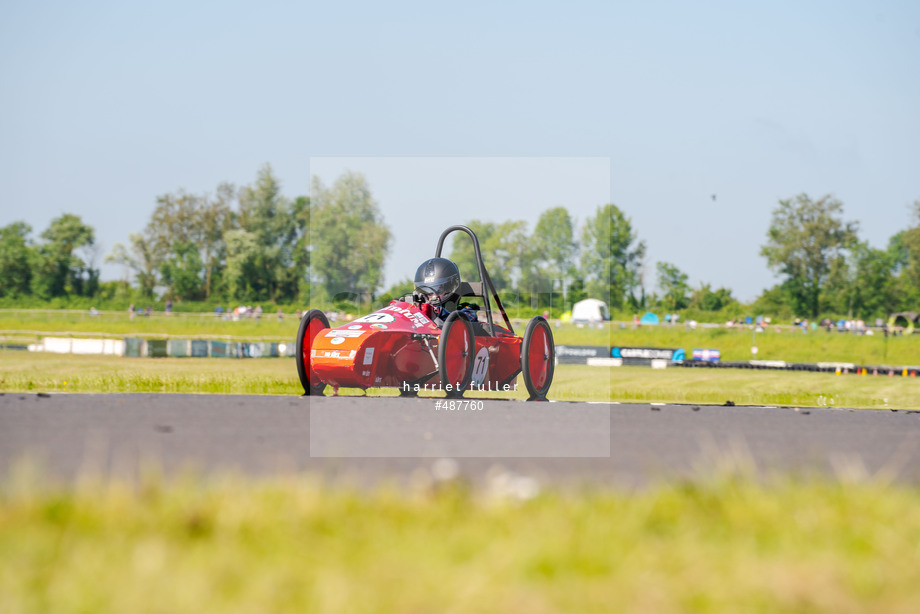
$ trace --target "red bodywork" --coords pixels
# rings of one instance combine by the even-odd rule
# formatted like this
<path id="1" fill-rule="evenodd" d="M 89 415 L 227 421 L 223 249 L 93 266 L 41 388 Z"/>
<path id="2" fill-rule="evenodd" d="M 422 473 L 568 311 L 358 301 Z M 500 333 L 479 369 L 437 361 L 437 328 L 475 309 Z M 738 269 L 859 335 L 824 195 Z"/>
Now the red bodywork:
<path id="1" fill-rule="evenodd" d="M 405 383 L 422 388 L 438 388 L 441 383 L 432 354 L 437 357 L 440 329 L 412 303 L 393 301 L 389 306 L 339 327 L 320 330 L 313 339 L 310 348 L 310 365 L 316 377 L 323 383 L 339 387 L 403 387 Z M 521 338 L 496 325 L 495 336 L 476 334 L 471 390 L 483 389 L 495 391 L 514 390 L 520 366 Z"/>

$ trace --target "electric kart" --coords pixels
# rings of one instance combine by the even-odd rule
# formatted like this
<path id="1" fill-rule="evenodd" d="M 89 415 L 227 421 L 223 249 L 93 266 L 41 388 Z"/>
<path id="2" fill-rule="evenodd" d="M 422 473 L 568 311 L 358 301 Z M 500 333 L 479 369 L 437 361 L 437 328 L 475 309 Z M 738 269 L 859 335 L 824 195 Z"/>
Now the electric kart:
<path id="1" fill-rule="evenodd" d="M 472 321 L 458 311 L 452 311 L 440 327 L 422 312 L 416 295 L 390 302 L 389 306 L 332 329 L 323 311 L 309 310 L 301 320 L 297 336 L 295 354 L 298 373 L 306 395 L 322 395 L 327 385 L 365 389 L 373 387 L 398 387 L 402 396 L 416 396 L 420 391 L 443 390 L 450 397 L 461 397 L 467 390 L 504 391 L 515 390 L 518 374 L 522 375 L 530 400 L 545 400 L 554 375 L 555 351 L 551 328 L 542 316 L 535 317 L 528 323 L 523 338 L 516 335 L 483 262 L 478 239 L 473 231 L 465 226 L 452 226 L 443 232 L 437 244 L 436 257 L 440 257 L 446 236 L 456 231 L 466 232 L 472 239 L 480 282 L 461 282 L 456 293 L 469 309 L 474 309 L 478 320 Z M 493 299 L 504 321 L 504 328 L 493 321 L 491 306 Z M 481 298 L 484 308 L 469 302 Z"/>

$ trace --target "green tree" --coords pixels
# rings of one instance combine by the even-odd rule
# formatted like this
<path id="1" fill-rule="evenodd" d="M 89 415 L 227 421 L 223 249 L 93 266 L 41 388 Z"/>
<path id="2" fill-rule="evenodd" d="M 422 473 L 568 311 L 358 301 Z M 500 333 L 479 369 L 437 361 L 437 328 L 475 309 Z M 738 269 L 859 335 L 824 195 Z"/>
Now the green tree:
<path id="1" fill-rule="evenodd" d="M 154 250 L 147 240 L 140 234 L 135 234 L 128 235 L 132 251 L 136 259 L 136 276 L 142 295 L 146 298 L 154 298 L 154 290 L 157 283 L 156 264 L 156 258 Z"/>
<path id="2" fill-rule="evenodd" d="M 43 241 L 37 248 L 36 266 L 33 271 L 33 287 L 36 293 L 43 298 L 49 298 L 70 295 L 92 296 L 98 287 L 99 271 L 92 266 L 94 239 L 94 230 L 84 223 L 79 216 L 72 214 L 65 214 L 52 220 L 48 228 L 41 235 Z"/>
<path id="3" fill-rule="evenodd" d="M 29 225 L 21 221 L 15 222 L 0 229 L 0 297 L 6 296 L 15 297 L 30 295 L 32 277 L 31 262 L 34 256 L 28 237 L 33 232 Z"/>
<path id="4" fill-rule="evenodd" d="M 242 188 L 239 197 L 239 227 L 253 235 L 260 249 L 255 255 L 255 266 L 258 276 L 249 282 L 253 292 L 257 298 L 276 300 L 296 300 L 305 277 L 305 269 L 299 266 L 295 254 L 299 242 L 309 223 L 309 208 L 304 210 L 304 205 L 309 205 L 309 201 L 291 201 L 281 194 L 281 187 L 269 164 L 265 164 L 260 170 L 253 185 Z"/>
<path id="5" fill-rule="evenodd" d="M 577 249 L 574 239 L 574 229 L 572 220 L 566 208 L 562 207 L 556 207 L 543 212 L 539 218 L 535 228 L 532 241 L 541 266 L 549 276 L 555 279 L 566 279 L 571 277 L 574 268 Z"/>
<path id="6" fill-rule="evenodd" d="M 225 234 L 235 228 L 236 217 L 231 207 L 236 199 L 236 189 L 232 184 L 224 182 L 218 185 L 215 198 L 203 197 L 194 217 L 196 230 L 194 236 L 200 255 L 201 262 L 204 270 L 203 293 L 206 299 L 210 298 L 215 288 L 219 286 L 220 279 L 226 254 Z"/>
<path id="7" fill-rule="evenodd" d="M 364 175 L 346 171 L 328 189 L 314 176 L 311 188 L 311 270 L 330 299 L 341 293 L 357 294 L 362 300 L 371 298 L 381 284 L 383 266 L 390 242 L 391 235 Z"/>
<path id="8" fill-rule="evenodd" d="M 156 197 L 156 205 L 142 233 L 130 235 L 131 251 L 116 247 L 108 256 L 114 261 L 118 260 L 134 269 L 142 294 L 148 298 L 154 298 L 155 288 L 162 282 L 162 271 L 169 261 L 176 258 L 172 251 L 175 246 L 185 246 L 190 243 L 197 244 L 199 238 L 201 197 L 181 191 L 169 193 Z M 187 297 L 176 295 L 172 287 L 169 291 L 172 298 L 182 299 Z"/>
<path id="9" fill-rule="evenodd" d="M 498 265 L 502 255 L 495 253 L 493 259 L 493 249 L 498 249 L 501 242 L 501 230 L 498 225 L 492 222 L 477 220 L 471 220 L 465 224 L 477 235 L 487 270 L 498 291 L 510 290 L 510 282 L 509 271 Z M 469 236 L 461 232 L 456 232 L 451 235 L 452 247 L 448 258 L 457 264 L 463 279 L 468 281 L 480 279 L 472 241 Z"/>
<path id="10" fill-rule="evenodd" d="M 157 197 L 157 204 L 146 227 L 148 238 L 153 249 L 160 260 L 165 259 L 174 245 L 194 242 L 199 214 L 198 210 L 201 203 L 201 197 L 181 191 L 172 194 L 168 193 Z"/>
<path id="11" fill-rule="evenodd" d="M 145 236 L 139 233 L 132 233 L 129 237 L 130 249 L 121 243 L 116 243 L 109 254 L 105 258 L 105 262 L 124 266 L 126 270 L 126 281 L 132 270 L 140 294 L 143 298 L 150 299 L 155 298 L 155 288 L 159 280 L 158 273 L 161 262 L 159 262 L 149 241 Z"/>
<path id="12" fill-rule="evenodd" d="M 255 287 L 260 270 L 261 260 L 259 256 L 260 248 L 257 236 L 253 233 L 238 229 L 227 232 L 225 236 L 227 255 L 224 277 L 228 298 L 244 301 L 261 299 L 260 293 L 264 286 Z"/>
<path id="13" fill-rule="evenodd" d="M 310 303 L 309 291 L 311 244 L 310 246 L 311 202 L 310 197 L 300 196 L 294 200 L 292 207 L 292 216 L 297 229 L 297 236 L 293 251 L 293 265 L 289 270 L 289 279 L 296 283 L 299 298 L 306 304 Z"/>
<path id="14" fill-rule="evenodd" d="M 631 304 L 638 304 L 639 300 L 635 295 L 635 291 L 640 285 L 640 269 L 646 248 L 645 243 L 637 238 L 630 221 L 615 204 L 607 204 L 598 208 L 595 216 L 587 221 L 582 231 L 582 243 L 581 272 L 585 278 L 588 295 L 605 300 L 611 308 L 621 308 L 628 299 Z"/>
<path id="15" fill-rule="evenodd" d="M 151 290 L 157 285 L 164 270 L 172 270 L 180 259 L 186 267 L 195 262 L 200 263 L 201 270 L 194 275 L 203 279 L 201 286 L 188 295 L 177 291 L 173 284 L 165 280 L 170 298 L 183 299 L 209 298 L 215 287 L 215 279 L 219 279 L 225 254 L 224 234 L 236 226 L 236 216 L 232 209 L 236 197 L 236 190 L 232 184 L 222 183 L 217 187 L 216 196 L 190 194 L 182 191 L 157 196 L 157 204 L 143 233 L 142 239 L 132 240 L 134 256 L 133 260 L 140 275 L 143 269 L 144 282 L 142 286 Z M 190 260 L 189 245 L 198 250 L 198 258 Z"/>
<path id="16" fill-rule="evenodd" d="M 509 220 L 499 224 L 483 246 L 483 257 L 491 259 L 487 269 L 491 277 L 493 268 L 502 271 L 503 285 L 516 288 L 523 293 L 539 293 L 543 288 L 544 281 L 537 266 L 534 250 L 531 245 L 527 222 L 522 220 Z"/>
<path id="17" fill-rule="evenodd" d="M 662 292 L 662 303 L 666 310 L 678 310 L 686 308 L 689 303 L 688 296 L 690 289 L 688 282 L 688 275 L 679 270 L 675 265 L 665 262 L 658 262 L 656 265 L 658 280 L 658 285 Z"/>
<path id="18" fill-rule="evenodd" d="M 771 224 L 767 232 L 768 242 L 761 248 L 761 254 L 766 257 L 770 268 L 786 277 L 787 287 L 796 312 L 817 317 L 822 308 L 822 294 L 831 270 L 831 263 L 853 245 L 856 237 L 856 223 L 842 221 L 843 203 L 827 195 L 815 201 L 805 194 L 801 194 L 792 199 L 780 200 L 777 208 L 773 211 Z"/>
<path id="19" fill-rule="evenodd" d="M 846 314 L 850 317 L 870 318 L 887 316 L 895 306 L 896 296 L 893 260 L 889 251 L 871 248 L 866 242 L 855 241 L 845 258 L 842 256 L 832 260 L 827 293 L 827 309 L 839 314 Z"/>
<path id="20" fill-rule="evenodd" d="M 694 290 L 690 296 L 688 308 L 703 311 L 717 312 L 729 308 L 738 306 L 738 301 L 731 295 L 731 290 L 723 287 L 716 290 L 712 290 L 711 285 L 706 283 L 702 283 L 699 289 Z"/>
<path id="21" fill-rule="evenodd" d="M 898 310 L 913 311 L 920 310 L 920 199 L 911 204 L 912 214 L 912 226 L 894 236 L 889 243 L 888 253 L 892 255 L 893 268 L 897 276 L 893 284 L 895 295 L 895 306 L 892 310 Z"/>
<path id="22" fill-rule="evenodd" d="M 791 307 L 792 302 L 790 298 L 791 292 L 788 286 L 790 282 L 788 280 L 781 284 L 777 284 L 770 288 L 764 290 L 757 298 L 751 306 L 752 311 L 758 314 L 767 314 L 775 317 L 787 319 L 793 315 Z"/>
<path id="23" fill-rule="evenodd" d="M 166 259 L 160 266 L 160 272 L 164 283 L 167 287 L 164 298 L 171 299 L 200 300 L 205 298 L 203 273 L 204 269 L 197 245 L 191 241 L 178 242 L 174 245 Z"/>
<path id="24" fill-rule="evenodd" d="M 507 305 L 518 305 L 518 301 L 523 300 L 535 307 L 540 301 L 541 295 L 551 290 L 552 278 L 540 266 L 537 247 L 528 232 L 527 222 L 522 220 L 510 220 L 499 223 L 472 220 L 466 224 L 476 235 L 479 241 L 485 267 L 497 291 Z M 452 249 L 448 257 L 456 263 L 464 280 L 479 281 L 479 274 L 472 241 L 465 233 L 457 232 L 452 235 Z"/>
<path id="25" fill-rule="evenodd" d="M 563 207 L 556 207 L 543 212 L 537 222 L 531 241 L 535 257 L 534 261 L 538 267 L 541 278 L 541 287 L 548 286 L 548 291 L 552 293 L 558 279 L 560 289 L 567 288 L 575 274 L 575 259 L 577 248 L 574 238 L 574 227 L 567 209 Z M 567 295 L 563 298 L 568 299 Z"/>
<path id="26" fill-rule="evenodd" d="M 376 299 L 375 304 L 381 307 L 388 305 L 390 301 L 399 299 L 412 293 L 415 287 L 414 280 L 407 278 L 394 284 L 382 292 L 380 296 Z"/>
<path id="27" fill-rule="evenodd" d="M 157 196 L 155 209 L 142 233 L 131 235 L 128 248 L 118 243 L 106 260 L 122 264 L 133 271 L 141 293 L 151 299 L 161 283 L 167 285 L 166 294 L 173 299 L 207 299 L 223 291 L 229 299 L 294 301 L 306 286 L 309 249 L 310 199 L 303 196 L 292 202 L 282 195 L 280 183 L 274 175 L 270 165 L 265 164 L 259 171 L 253 184 L 238 189 L 226 182 L 219 184 L 214 194 L 193 195 L 182 190 Z M 234 232 L 234 253 L 230 254 L 227 237 Z M 240 278 L 244 271 L 249 278 Z"/>

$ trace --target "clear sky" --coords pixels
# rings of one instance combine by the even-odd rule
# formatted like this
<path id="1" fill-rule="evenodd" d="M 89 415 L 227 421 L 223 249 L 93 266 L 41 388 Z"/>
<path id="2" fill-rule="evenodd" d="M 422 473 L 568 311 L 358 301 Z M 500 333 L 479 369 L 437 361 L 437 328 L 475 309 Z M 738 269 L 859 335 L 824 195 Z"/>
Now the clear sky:
<path id="1" fill-rule="evenodd" d="M 908 223 L 907 204 L 920 196 L 920 3 L 912 1 L 840 2 L 472 2 L 449 5 L 426 2 L 229 3 L 7 2 L 0 4 L 0 226 L 22 218 L 40 232 L 55 215 L 74 211 L 95 227 L 104 252 L 144 226 L 159 194 L 181 188 L 194 192 L 212 191 L 220 181 L 248 184 L 264 161 L 272 164 L 290 197 L 309 192 L 310 159 L 438 156 L 609 159 L 609 197 L 629 216 L 648 247 L 649 270 L 658 259 L 673 262 L 689 273 L 692 282 L 729 286 L 745 301 L 775 281 L 758 254 L 775 201 L 804 191 L 815 197 L 831 192 L 843 201 L 848 218 L 860 221 L 861 236 L 877 247 Z M 394 178 L 377 171 L 367 173 L 398 244 L 418 238 L 401 223 L 427 201 L 443 226 L 458 220 L 438 207 L 445 191 L 434 172 L 398 192 Z M 506 205 L 490 207 L 493 219 L 537 219 L 532 198 L 509 198 Z M 571 185 L 571 176 L 549 174 L 546 189 L 580 208 L 589 189 Z M 398 261 L 395 254 L 387 269 L 389 283 L 415 265 Z"/>

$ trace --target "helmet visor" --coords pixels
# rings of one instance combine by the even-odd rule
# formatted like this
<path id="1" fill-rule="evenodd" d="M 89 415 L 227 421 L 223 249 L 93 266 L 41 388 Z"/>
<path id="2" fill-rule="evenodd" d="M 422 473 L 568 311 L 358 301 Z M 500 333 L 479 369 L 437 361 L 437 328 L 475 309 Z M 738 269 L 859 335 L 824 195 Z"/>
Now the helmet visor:
<path id="1" fill-rule="evenodd" d="M 440 304 L 447 300 L 459 287 L 459 276 L 454 275 L 446 278 L 435 279 L 430 281 L 426 279 L 423 283 L 416 286 L 416 292 L 427 297 L 428 301 L 433 304 Z"/>

